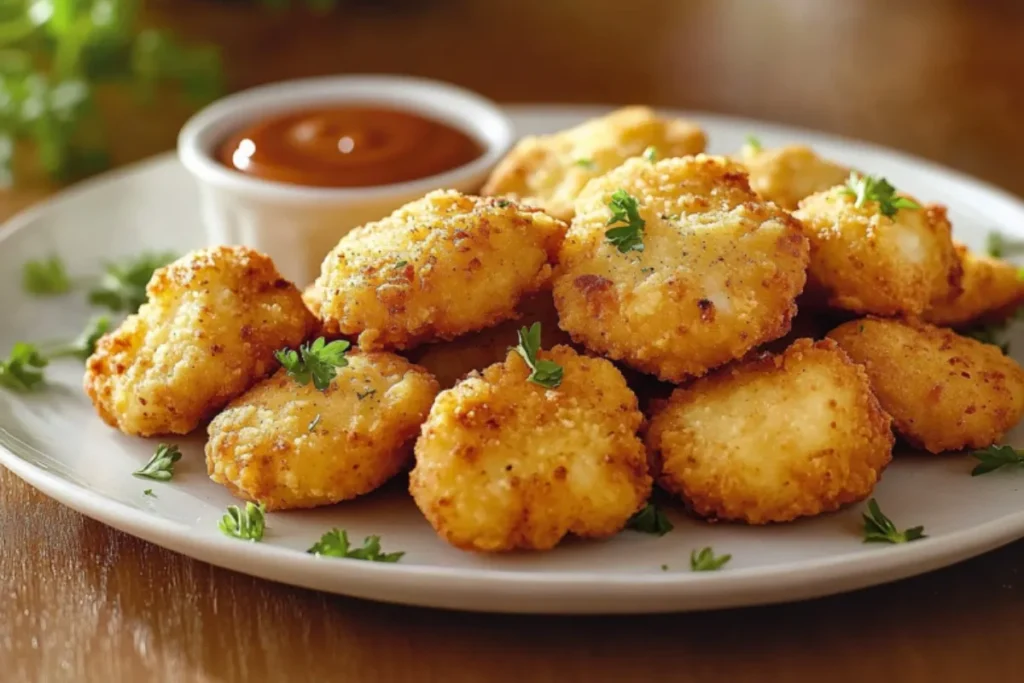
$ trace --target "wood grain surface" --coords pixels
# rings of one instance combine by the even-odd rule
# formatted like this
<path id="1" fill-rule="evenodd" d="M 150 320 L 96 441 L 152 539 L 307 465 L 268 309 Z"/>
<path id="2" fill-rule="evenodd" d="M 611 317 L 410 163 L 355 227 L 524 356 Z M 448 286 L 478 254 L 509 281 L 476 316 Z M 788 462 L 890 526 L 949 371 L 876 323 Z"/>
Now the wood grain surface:
<path id="1" fill-rule="evenodd" d="M 858 593 L 790 605 L 709 613 L 626 618 L 569 618 L 472 615 L 374 604 L 287 587 L 211 567 L 119 533 L 59 506 L 0 469 L 0 681 L 147 681 L 412 681 L 423 682 L 714 681 L 718 683 L 844 681 L 1024 681 L 1024 542 L 946 570 Z M 244 2 L 152 0 L 147 19 L 222 45 L 232 89 L 305 74 L 397 72 L 451 80 L 502 101 L 647 103 L 756 117 L 846 134 L 925 156 L 1024 195 L 1024 5 L 1015 2 L 954 0 L 660 0 L 387 0 L 355 2 L 332 17 L 260 13 Z M 117 135 L 114 156 L 121 163 L 170 147 L 186 108 L 172 104 L 140 115 L 129 99 L 112 92 L 103 102 Z M 45 197 L 53 188 L 37 182 L 0 195 L 0 218 Z"/>

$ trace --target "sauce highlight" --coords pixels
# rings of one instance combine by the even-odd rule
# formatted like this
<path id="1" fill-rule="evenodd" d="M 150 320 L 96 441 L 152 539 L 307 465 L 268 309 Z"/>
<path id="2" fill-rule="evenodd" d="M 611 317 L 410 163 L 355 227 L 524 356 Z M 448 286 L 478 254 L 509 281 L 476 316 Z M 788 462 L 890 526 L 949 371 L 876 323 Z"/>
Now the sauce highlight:
<path id="1" fill-rule="evenodd" d="M 306 186 L 343 188 L 379 186 L 424 178 L 459 167 L 481 156 L 484 150 L 479 142 L 461 130 L 411 112 L 381 108 L 343 106 L 301 110 L 267 118 L 249 126 L 226 140 L 217 151 L 216 158 L 229 168 L 263 179 Z"/>

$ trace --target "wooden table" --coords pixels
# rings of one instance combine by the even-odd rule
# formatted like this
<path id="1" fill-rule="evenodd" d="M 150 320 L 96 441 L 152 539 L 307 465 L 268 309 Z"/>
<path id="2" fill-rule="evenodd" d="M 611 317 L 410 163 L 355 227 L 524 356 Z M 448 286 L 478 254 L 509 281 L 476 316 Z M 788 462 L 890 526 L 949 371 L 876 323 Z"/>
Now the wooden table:
<path id="1" fill-rule="evenodd" d="M 1024 542 L 946 570 L 854 594 L 797 604 L 714 613 L 622 618 L 511 617 L 450 613 L 367 603 L 273 584 L 196 562 L 104 527 L 47 499 L 0 470 L 0 679 L 7 681 L 359 681 L 672 681 L 760 682 L 1024 680 Z M 260 15 L 236 3 L 156 0 L 149 18 L 223 45 L 232 88 L 304 74 L 370 71 L 412 73 L 454 81 L 503 101 L 642 102 L 753 116 L 847 134 L 923 155 L 1024 194 L 1024 8 L 1011 1 L 708 0 L 704 2 L 637 0 L 449 0 L 361 3 L 330 18 Z M 114 102 L 118 159 L 125 160 L 170 146 L 182 112 L 169 110 L 140 117 Z M 48 193 L 32 187 L 0 195 L 2 217 Z"/>

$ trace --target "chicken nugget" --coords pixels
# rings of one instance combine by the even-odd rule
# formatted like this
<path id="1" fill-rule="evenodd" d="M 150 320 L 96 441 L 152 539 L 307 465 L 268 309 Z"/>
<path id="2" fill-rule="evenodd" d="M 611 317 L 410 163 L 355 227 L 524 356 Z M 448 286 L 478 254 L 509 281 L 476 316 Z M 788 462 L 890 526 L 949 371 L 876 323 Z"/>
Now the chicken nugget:
<path id="1" fill-rule="evenodd" d="M 101 338 L 86 365 L 84 387 L 103 421 L 130 435 L 187 434 L 277 367 L 273 352 L 284 346 L 300 344 L 317 323 L 306 308 L 296 287 L 281 277 L 270 258 L 247 247 L 221 247 L 197 250 L 156 271 L 147 287 L 148 301 L 115 330 Z"/>
<path id="2" fill-rule="evenodd" d="M 697 154 L 705 150 L 706 139 L 702 129 L 686 121 L 659 117 L 648 107 L 633 106 L 620 109 L 603 117 L 588 121 L 574 128 L 551 135 L 524 137 L 497 166 L 482 190 L 483 195 L 503 195 L 543 209 L 552 216 L 568 221 L 574 214 L 574 201 L 588 181 L 615 168 L 631 157 L 641 156 L 649 146 L 654 148 L 659 159 Z"/>
<path id="3" fill-rule="evenodd" d="M 896 430 L 912 445 L 934 453 L 951 450 L 986 447 L 996 442 L 1019 421 L 1024 410 L 1024 372 L 1014 360 L 1004 355 L 998 347 L 960 336 L 950 330 L 916 322 L 867 318 L 844 323 L 829 333 L 854 361 L 864 366 L 883 408 L 893 417 Z"/>
<path id="4" fill-rule="evenodd" d="M 924 319 L 932 324 L 963 329 L 979 324 L 1000 322 L 1011 316 L 1024 302 L 1024 282 L 1021 278 L 1020 269 L 1012 263 L 973 252 L 958 243 L 956 248 L 963 270 L 962 293 L 952 300 L 934 305 L 925 312 Z"/>
<path id="5" fill-rule="evenodd" d="M 919 208 L 899 208 L 893 216 L 885 216 L 878 201 L 868 200 L 857 206 L 858 200 L 846 186 L 838 186 L 803 199 L 794 215 L 802 222 L 812 247 L 807 288 L 811 297 L 830 306 L 860 314 L 871 313 L 884 316 L 903 315 L 918 316 L 934 302 L 947 301 L 959 294 L 962 271 L 951 237 L 951 228 L 944 206 L 930 205 Z"/>
<path id="6" fill-rule="evenodd" d="M 731 365 L 674 392 L 667 403 L 652 419 L 645 441 L 661 487 L 681 496 L 693 513 L 706 518 L 760 524 L 789 521 L 830 511 L 869 496 L 890 459 L 894 441 L 890 419 L 873 395 L 865 371 L 851 361 L 833 341 L 798 340 L 783 353 Z"/>
<path id="7" fill-rule="evenodd" d="M 607 360 L 581 356 L 567 346 L 557 346 L 539 358 L 559 364 L 563 371 L 561 384 L 551 390 L 527 380 L 531 370 L 517 352 L 510 351 L 506 360 L 471 376 L 438 396 L 415 447 L 416 464 L 410 476 L 410 490 L 417 505 L 441 537 L 458 548 L 483 551 L 540 550 L 552 548 L 567 534 L 590 538 L 607 537 L 619 531 L 648 498 L 651 488 L 643 446 L 636 434 L 643 420 L 635 398 L 619 371 Z"/>
<path id="8" fill-rule="evenodd" d="M 770 149 L 748 144 L 742 148 L 739 160 L 747 169 L 752 189 L 760 196 L 788 210 L 796 209 L 799 201 L 810 195 L 843 183 L 850 174 L 850 169 L 817 156 L 811 148 L 801 145 L 792 145 Z"/>
<path id="9" fill-rule="evenodd" d="M 327 334 L 357 336 L 361 349 L 409 349 L 423 342 L 452 339 L 464 333 L 482 329 L 512 317 L 521 298 L 547 287 L 551 272 L 549 260 L 554 258 L 566 230 L 565 224 L 538 211 L 524 209 L 509 200 L 466 196 L 454 191 L 436 191 L 401 208 L 388 217 L 348 232 L 324 261 L 321 274 L 305 299 L 315 308 Z"/>
<path id="10" fill-rule="evenodd" d="M 553 290 L 562 328 L 585 347 L 670 382 L 700 375 L 788 332 L 796 307 L 793 303 L 805 284 L 809 245 L 797 221 L 773 204 L 761 200 L 751 191 L 743 167 L 722 157 L 698 156 L 652 162 L 634 159 L 588 185 L 576 202 L 576 215 L 561 250 Z"/>
<path id="11" fill-rule="evenodd" d="M 206 451 L 207 470 L 212 480 L 227 487 L 236 496 L 265 504 L 268 510 L 308 508 L 338 503 L 373 491 L 399 472 L 410 458 L 412 443 L 438 391 L 438 383 L 428 372 L 398 356 L 384 352 L 348 354 L 346 366 L 337 368 L 335 377 L 324 392 L 312 384 L 300 385 L 282 369 L 238 398 L 209 423 Z"/>

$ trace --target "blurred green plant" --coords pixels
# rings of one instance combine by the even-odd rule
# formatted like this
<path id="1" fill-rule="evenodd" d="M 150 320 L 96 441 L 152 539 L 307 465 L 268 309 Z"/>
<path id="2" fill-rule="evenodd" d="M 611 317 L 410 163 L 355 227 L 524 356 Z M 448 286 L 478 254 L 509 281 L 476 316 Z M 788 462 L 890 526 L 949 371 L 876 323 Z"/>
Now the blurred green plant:
<path id="1" fill-rule="evenodd" d="M 198 105 L 214 98 L 222 91 L 222 71 L 218 50 L 209 46 L 186 46 L 166 31 L 140 28 L 137 15 L 142 0 L 0 0 L 0 185 L 9 185 L 14 181 L 15 155 L 33 149 L 45 174 L 61 182 L 95 172 L 109 165 L 105 132 L 96 104 L 95 86 L 104 82 L 122 83 L 134 87 L 142 104 L 153 101 L 157 88 L 165 83 L 178 87 Z"/>

